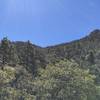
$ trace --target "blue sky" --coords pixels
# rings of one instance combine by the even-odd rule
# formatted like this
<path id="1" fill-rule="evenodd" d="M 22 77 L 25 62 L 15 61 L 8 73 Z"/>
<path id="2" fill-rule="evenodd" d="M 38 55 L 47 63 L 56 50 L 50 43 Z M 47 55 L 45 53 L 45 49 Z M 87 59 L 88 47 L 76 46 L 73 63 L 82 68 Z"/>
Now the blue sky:
<path id="1" fill-rule="evenodd" d="M 0 0 L 0 39 L 5 36 L 8 36 L 9 39 L 16 41 L 16 40 L 20 40 L 24 41 L 29 40 L 33 43 L 44 47 L 49 45 L 53 45 L 78 39 L 85 36 L 90 32 L 95 29 L 99 29 L 100 27 L 100 0 Z"/>

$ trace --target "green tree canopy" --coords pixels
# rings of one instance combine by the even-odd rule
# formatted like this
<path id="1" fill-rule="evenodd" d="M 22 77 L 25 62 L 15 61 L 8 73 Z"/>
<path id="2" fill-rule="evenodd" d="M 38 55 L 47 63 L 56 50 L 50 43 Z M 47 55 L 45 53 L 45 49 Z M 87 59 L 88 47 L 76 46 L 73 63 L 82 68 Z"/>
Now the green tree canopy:
<path id="1" fill-rule="evenodd" d="M 10 41 L 6 38 L 8 37 L 4 37 L 1 42 L 1 48 L 2 54 L 3 58 L 2 56 L 3 64 L 7 63 L 9 59 L 10 49 Z"/>
<path id="2" fill-rule="evenodd" d="M 48 65 L 46 69 L 44 69 L 40 70 L 40 72 L 39 77 L 37 77 L 34 84 L 37 92 L 37 98 L 41 100 L 96 100 L 95 98 L 96 88 L 94 84 L 94 80 L 95 76 L 89 74 L 89 70 L 84 70 L 80 69 L 78 65 L 74 62 L 64 61 L 60 61 L 60 62 L 54 65 Z"/>

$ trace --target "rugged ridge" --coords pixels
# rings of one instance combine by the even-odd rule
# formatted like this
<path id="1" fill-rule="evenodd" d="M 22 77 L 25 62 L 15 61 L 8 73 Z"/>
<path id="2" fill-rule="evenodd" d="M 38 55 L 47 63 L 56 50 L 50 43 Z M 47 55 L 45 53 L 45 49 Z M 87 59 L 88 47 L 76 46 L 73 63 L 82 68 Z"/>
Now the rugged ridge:
<path id="1" fill-rule="evenodd" d="M 43 48 L 30 43 L 30 52 L 33 53 L 29 55 L 29 59 L 33 59 L 30 61 L 30 65 L 33 71 L 35 67 L 36 68 L 41 67 L 45 68 L 48 63 L 54 63 L 62 59 L 73 59 L 77 61 L 79 64 L 81 60 L 85 62 L 87 62 L 86 57 L 89 53 L 91 51 L 92 51 L 96 60 L 97 60 L 98 53 L 100 49 L 100 43 L 99 45 L 100 39 L 100 30 L 96 29 L 87 36 L 79 40 L 76 40 L 69 43 L 63 43 L 58 45 L 46 47 L 47 48 Z M 17 41 L 19 42 L 10 42 L 10 44 L 13 44 L 15 46 L 16 50 L 16 52 L 15 52 L 19 59 L 19 64 L 24 65 L 26 65 L 27 62 L 26 61 L 27 49 L 26 51 L 27 47 L 27 42 L 23 42 Z M 0 55 L 1 55 L 0 57 L 2 57 L 2 51 L 0 48 Z M 3 59 L 1 58 L 0 58 L 1 60 Z"/>
<path id="2" fill-rule="evenodd" d="M 100 43 L 100 30 L 96 30 L 92 32 L 87 36 L 79 40 L 76 40 L 69 43 L 63 43 L 55 46 L 51 46 L 44 48 L 37 46 L 33 44 L 29 41 L 25 42 L 13 42 L 9 41 L 6 37 L 1 40 L 0 49 L 0 80 L 0 100 L 100 100 Z"/>

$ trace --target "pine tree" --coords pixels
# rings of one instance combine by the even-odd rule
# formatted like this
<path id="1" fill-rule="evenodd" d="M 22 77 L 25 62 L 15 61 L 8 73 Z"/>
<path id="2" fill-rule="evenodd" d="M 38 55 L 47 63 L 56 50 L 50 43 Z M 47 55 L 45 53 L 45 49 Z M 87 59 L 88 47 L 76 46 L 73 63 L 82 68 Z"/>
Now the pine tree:
<path id="1" fill-rule="evenodd" d="M 86 58 L 91 64 L 94 64 L 95 63 L 95 59 L 93 51 L 90 51 Z"/>
<path id="2" fill-rule="evenodd" d="M 3 65 L 9 62 L 10 49 L 10 41 L 6 38 L 8 37 L 4 37 L 1 42 L 1 46 L 2 58 L 2 63 Z"/>
<path id="3" fill-rule="evenodd" d="M 26 62 L 25 60 L 27 67 L 30 63 L 30 59 L 31 61 L 30 56 L 32 55 L 31 44 L 29 40 L 27 41 L 26 52 Z"/>
<path id="4" fill-rule="evenodd" d="M 10 59 L 10 64 L 15 65 L 19 63 L 19 59 L 17 53 L 15 45 L 11 44 L 10 49 L 10 56 L 9 61 Z"/>
<path id="5" fill-rule="evenodd" d="M 31 71 L 34 75 L 36 71 L 35 61 L 34 54 L 34 52 L 33 47 L 30 41 L 29 40 L 27 41 L 26 52 L 25 60 L 26 64 L 25 62 L 27 70 Z"/>

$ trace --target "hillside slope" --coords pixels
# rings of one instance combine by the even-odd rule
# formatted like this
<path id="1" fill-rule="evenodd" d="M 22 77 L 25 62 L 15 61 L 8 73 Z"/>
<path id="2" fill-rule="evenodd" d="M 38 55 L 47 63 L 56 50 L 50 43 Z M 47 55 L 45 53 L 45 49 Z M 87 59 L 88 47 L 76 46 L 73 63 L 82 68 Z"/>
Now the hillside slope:
<path id="1" fill-rule="evenodd" d="M 33 69 L 41 67 L 45 68 L 47 64 L 52 63 L 54 63 L 60 60 L 65 59 L 73 59 L 78 63 L 82 65 L 84 65 L 80 63 L 84 63 L 86 66 L 86 63 L 91 64 L 97 64 L 100 59 L 99 54 L 100 56 L 100 43 L 99 45 L 100 39 L 100 30 L 94 30 L 94 31 L 90 33 L 91 34 L 79 40 L 76 40 L 69 43 L 65 43 L 54 46 L 51 46 L 44 48 L 31 44 L 30 41 L 24 42 L 11 42 L 8 40 L 4 38 L 4 41 L 9 43 L 2 49 L 2 46 L 0 46 L 0 62 L 3 62 L 3 57 L 5 53 L 8 57 L 10 59 L 6 61 L 6 63 L 11 64 L 13 62 L 15 64 L 23 65 L 27 67 L 28 66 L 30 66 L 31 70 L 35 70 Z M 91 56 L 92 54 L 94 61 L 91 61 L 91 59 L 88 59 L 89 54 Z M 1 40 L 1 45 L 6 45 L 4 44 L 6 43 L 2 44 L 2 42 Z M 5 49 L 8 49 L 8 51 L 5 51 Z M 14 61 L 15 58 L 15 63 Z M 17 58 L 17 62 L 16 60 Z"/>
<path id="2" fill-rule="evenodd" d="M 94 31 L 90 33 L 91 34 L 79 40 L 73 41 L 69 43 L 65 43 L 54 46 L 52 46 L 44 48 L 34 45 L 29 41 L 25 42 L 12 42 L 6 38 L 6 37 L 1 40 L 0 47 L 0 100 L 100 100 L 100 43 L 100 30 L 94 30 Z"/>

